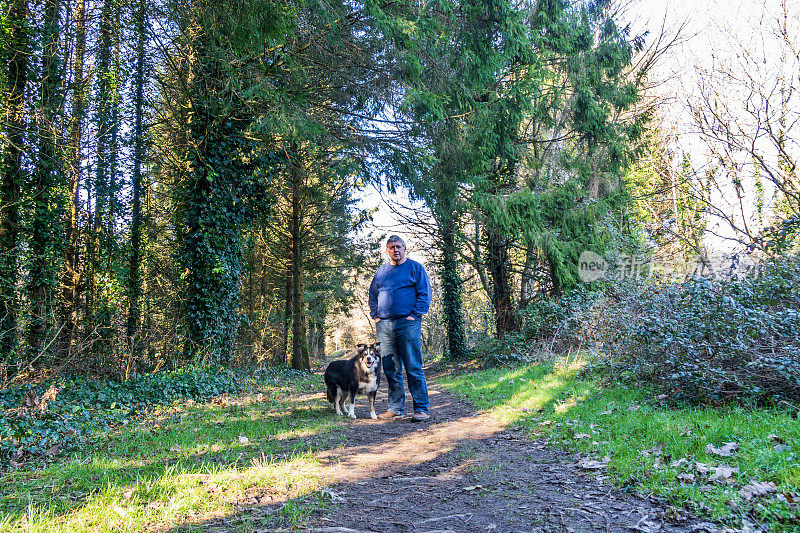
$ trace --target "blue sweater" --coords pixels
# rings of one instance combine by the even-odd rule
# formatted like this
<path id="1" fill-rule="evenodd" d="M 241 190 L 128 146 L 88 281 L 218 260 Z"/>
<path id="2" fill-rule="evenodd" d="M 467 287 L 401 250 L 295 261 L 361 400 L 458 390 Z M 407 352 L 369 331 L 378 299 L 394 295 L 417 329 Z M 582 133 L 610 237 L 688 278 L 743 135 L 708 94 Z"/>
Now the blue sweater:
<path id="1" fill-rule="evenodd" d="M 371 317 L 384 319 L 388 318 L 393 319 L 414 316 L 417 320 L 424 314 L 428 312 L 431 301 L 431 287 L 424 267 L 416 261 L 407 258 L 402 264 L 396 266 L 389 263 L 384 264 L 379 267 L 373 279 L 369 289 L 369 304 Z"/>

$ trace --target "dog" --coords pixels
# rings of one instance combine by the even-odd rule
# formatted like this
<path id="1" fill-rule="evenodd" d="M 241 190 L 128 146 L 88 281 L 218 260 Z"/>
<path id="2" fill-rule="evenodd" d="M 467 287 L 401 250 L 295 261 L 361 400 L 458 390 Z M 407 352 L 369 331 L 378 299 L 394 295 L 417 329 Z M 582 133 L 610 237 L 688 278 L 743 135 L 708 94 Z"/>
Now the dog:
<path id="1" fill-rule="evenodd" d="M 355 419 L 354 407 L 355 397 L 358 393 L 366 394 L 369 400 L 370 416 L 374 420 L 377 416 L 374 407 L 376 394 L 380 384 L 381 361 L 380 348 L 380 343 L 373 344 L 357 344 L 357 354 L 352 358 L 333 361 L 328 366 L 324 374 L 324 380 L 327 387 L 327 399 L 335 408 L 337 415 L 347 415 Z M 349 406 L 345 409 L 345 403 L 349 399 Z"/>

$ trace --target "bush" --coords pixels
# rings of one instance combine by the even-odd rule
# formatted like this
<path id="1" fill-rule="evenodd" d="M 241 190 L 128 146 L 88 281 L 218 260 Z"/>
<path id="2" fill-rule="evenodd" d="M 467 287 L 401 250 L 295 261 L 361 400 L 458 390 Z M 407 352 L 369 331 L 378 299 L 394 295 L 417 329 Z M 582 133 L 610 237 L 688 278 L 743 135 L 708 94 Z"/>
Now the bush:
<path id="1" fill-rule="evenodd" d="M 554 351 L 564 351 L 568 348 L 575 348 L 581 340 L 574 335 L 580 328 L 580 323 L 587 310 L 591 308 L 598 299 L 602 297 L 602 293 L 597 291 L 592 292 L 580 286 L 568 294 L 558 298 L 540 296 L 531 301 L 527 307 L 521 311 L 522 321 L 522 334 L 533 350 L 538 350 L 540 345 L 547 344 L 549 352 L 551 346 Z"/>
<path id="2" fill-rule="evenodd" d="M 724 403 L 746 401 L 765 403 L 800 400 L 800 261 L 796 255 L 764 263 L 756 277 L 718 282 L 697 278 L 681 283 L 660 283 L 620 284 L 609 288 L 584 315 L 579 330 L 573 333 L 586 345 L 594 347 L 606 356 L 611 367 L 620 378 L 651 381 L 672 395 L 675 400 L 693 403 Z"/>

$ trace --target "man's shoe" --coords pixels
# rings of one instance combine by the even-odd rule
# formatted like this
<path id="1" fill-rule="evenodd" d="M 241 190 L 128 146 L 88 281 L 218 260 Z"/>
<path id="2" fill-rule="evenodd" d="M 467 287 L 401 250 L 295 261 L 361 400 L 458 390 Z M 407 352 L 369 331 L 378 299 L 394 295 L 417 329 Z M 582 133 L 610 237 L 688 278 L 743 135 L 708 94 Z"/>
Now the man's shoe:
<path id="1" fill-rule="evenodd" d="M 414 413 L 414 415 L 410 418 L 414 422 L 420 422 L 428 420 L 430 417 L 429 413 L 422 411 L 418 411 Z"/>
<path id="2" fill-rule="evenodd" d="M 387 420 L 397 418 L 401 416 L 391 410 L 387 410 L 387 411 L 377 416 L 378 420 Z"/>

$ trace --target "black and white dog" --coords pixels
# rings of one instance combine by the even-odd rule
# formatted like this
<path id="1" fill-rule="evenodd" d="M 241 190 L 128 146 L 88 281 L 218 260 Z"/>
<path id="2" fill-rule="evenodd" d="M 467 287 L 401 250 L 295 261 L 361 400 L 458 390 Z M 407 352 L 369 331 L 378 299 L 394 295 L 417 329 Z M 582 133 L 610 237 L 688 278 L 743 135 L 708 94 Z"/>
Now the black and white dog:
<path id="1" fill-rule="evenodd" d="M 369 400 L 370 415 L 373 420 L 377 417 L 374 406 L 376 394 L 380 384 L 381 360 L 379 343 L 367 345 L 359 343 L 356 355 L 352 358 L 333 361 L 328 366 L 324 375 L 324 380 L 327 387 L 327 399 L 334 405 L 337 415 L 347 414 L 352 418 L 356 418 L 354 411 L 355 396 L 359 393 L 366 394 Z M 349 407 L 345 410 L 345 402 L 349 398 Z"/>

